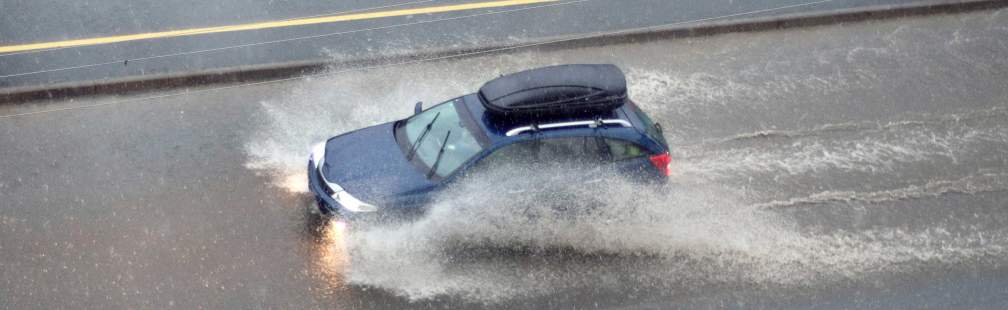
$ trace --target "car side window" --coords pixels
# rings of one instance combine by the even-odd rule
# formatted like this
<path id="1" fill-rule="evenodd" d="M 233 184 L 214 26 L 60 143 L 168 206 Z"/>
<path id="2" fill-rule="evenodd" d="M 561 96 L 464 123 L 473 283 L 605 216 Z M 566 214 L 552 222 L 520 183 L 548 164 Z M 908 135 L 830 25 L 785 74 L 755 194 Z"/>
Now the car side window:
<path id="1" fill-rule="evenodd" d="M 557 138 L 540 139 L 520 142 L 508 145 L 496 150 L 481 161 L 478 165 L 484 167 L 501 166 L 511 164 L 531 165 L 538 164 L 544 164 L 548 165 L 561 163 L 568 164 L 603 162 L 611 159 L 606 143 L 594 137 L 565 137 Z"/>
<path id="2" fill-rule="evenodd" d="M 537 144 L 530 142 L 520 142 L 505 146 L 496 150 L 481 161 L 479 166 L 487 166 L 507 164 L 537 162 Z"/>
<path id="3" fill-rule="evenodd" d="M 539 140 L 539 147 L 538 158 L 542 161 L 546 161 L 572 163 L 587 163 L 604 161 L 608 159 L 608 155 L 604 150 L 604 146 L 599 143 L 594 137 L 566 137 L 562 138 L 554 138 Z"/>
<path id="4" fill-rule="evenodd" d="M 611 155 L 611 160 L 617 161 L 635 158 L 647 155 L 647 152 L 641 147 L 631 142 L 622 140 L 602 138 Z"/>

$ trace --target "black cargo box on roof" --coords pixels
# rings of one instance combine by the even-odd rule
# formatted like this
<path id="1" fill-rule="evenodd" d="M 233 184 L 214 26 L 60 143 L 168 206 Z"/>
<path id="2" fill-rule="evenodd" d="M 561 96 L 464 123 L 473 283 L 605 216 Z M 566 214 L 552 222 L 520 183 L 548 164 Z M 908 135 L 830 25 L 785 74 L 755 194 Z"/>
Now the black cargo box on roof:
<path id="1" fill-rule="evenodd" d="M 481 87 L 478 93 L 480 99 L 489 112 L 506 116 L 574 114 L 590 114 L 610 111 L 622 105 L 627 97 L 626 79 L 622 71 L 613 64 L 572 64 L 539 68 L 506 75 L 488 82 Z"/>

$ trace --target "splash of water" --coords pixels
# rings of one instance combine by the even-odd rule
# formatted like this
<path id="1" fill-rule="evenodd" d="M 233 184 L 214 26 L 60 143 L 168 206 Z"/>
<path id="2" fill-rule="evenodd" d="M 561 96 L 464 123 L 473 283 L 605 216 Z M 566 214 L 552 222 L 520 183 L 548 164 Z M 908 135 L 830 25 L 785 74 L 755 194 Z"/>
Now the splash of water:
<path id="1" fill-rule="evenodd" d="M 751 205 L 757 208 L 783 208 L 836 202 L 834 203 L 849 202 L 879 203 L 902 200 L 919 199 L 929 197 L 938 197 L 946 194 L 955 193 L 973 195 L 988 192 L 1001 192 L 1008 191 L 1008 174 L 1002 173 L 981 173 L 954 180 L 932 180 L 923 185 L 913 185 L 901 188 L 867 192 L 849 191 L 826 191 L 817 193 L 804 197 L 795 197 L 784 200 L 776 200 Z"/>
<path id="2" fill-rule="evenodd" d="M 385 288 L 412 299 L 432 298 L 441 295 L 460 295 L 470 299 L 491 302 L 586 287 L 618 291 L 631 284 L 604 281 L 629 276 L 637 282 L 659 287 L 681 282 L 754 282 L 781 285 L 806 285 L 817 282 L 855 279 L 877 272 L 892 272 L 926 263 L 953 263 L 960 260 L 1005 254 L 1007 230 L 952 234 L 940 228 L 911 231 L 893 228 L 819 234 L 806 233 L 781 214 L 747 206 L 729 193 L 712 187 L 677 184 L 646 189 L 633 182 L 621 181 L 598 186 L 546 186 L 544 195 L 510 195 L 495 190 L 503 183 L 540 181 L 535 179 L 502 179 L 500 173 L 470 179 L 444 194 L 427 216 L 414 223 L 388 227 L 363 227 L 347 239 L 352 259 L 347 277 L 351 283 Z"/>
<path id="3" fill-rule="evenodd" d="M 850 123 L 825 125 L 817 129 L 780 131 L 739 134 L 727 139 L 721 139 L 713 145 L 700 145 L 680 148 L 682 162 L 678 169 L 684 173 L 710 178 L 736 178 L 762 173 L 777 175 L 795 175 L 821 173 L 828 171 L 877 173 L 898 171 L 907 165 L 945 163 L 953 166 L 962 158 L 1008 146 L 1008 127 L 1004 126 L 1004 114 L 990 112 L 974 119 L 959 119 L 953 115 L 927 121 L 899 121 L 886 124 Z M 964 113 L 975 116 L 981 113 Z M 765 140 L 755 141 L 758 136 Z M 1000 109 L 983 111 L 1004 111 Z"/>
<path id="4" fill-rule="evenodd" d="M 781 130 L 683 148 L 676 161 L 678 177 L 669 185 L 645 189 L 629 180 L 608 182 L 603 186 L 552 186 L 535 195 L 504 195 L 495 188 L 539 180 L 524 175 L 565 175 L 565 171 L 529 171 L 518 168 L 474 178 L 449 189 L 436 199 L 429 213 L 415 222 L 393 225 L 357 227 L 340 241 L 350 258 L 331 269 L 341 281 L 385 289 L 414 300 L 450 295 L 491 302 L 586 287 L 619 290 L 628 286 L 673 287 L 677 283 L 728 283 L 751 282 L 794 285 L 858 278 L 880 272 L 895 272 L 929 263 L 953 263 L 964 260 L 1005 256 L 1008 245 L 1008 231 L 973 227 L 945 227 L 940 223 L 923 229 L 878 228 L 849 231 L 811 232 L 801 228 L 789 217 L 765 208 L 754 208 L 750 197 L 724 180 L 762 173 L 808 174 L 826 170 L 895 172 L 908 163 L 934 163 L 936 159 L 955 160 L 991 144 L 1004 146 L 1007 136 L 1004 125 L 978 126 L 970 122 L 940 119 L 882 125 L 856 124 L 806 132 Z M 409 115 L 416 99 L 435 103 L 472 90 L 481 82 L 511 68 L 548 64 L 554 60 L 516 56 L 481 65 L 477 61 L 424 65 L 397 72 L 399 80 L 391 82 L 381 73 L 350 73 L 304 83 L 288 93 L 260 103 L 266 124 L 246 146 L 249 168 L 273 174 L 279 185 L 294 191 L 304 191 L 304 167 L 310 145 L 333 135 Z M 721 106 L 720 100 L 771 97 L 762 91 L 788 92 L 787 84 L 760 90 L 736 81 L 721 81 L 716 76 L 692 75 L 685 84 L 663 85 L 674 78 L 630 67 L 631 92 L 637 102 L 660 119 Z M 765 137 L 781 138 L 786 149 L 762 148 L 750 144 Z M 882 192 L 836 191 L 847 196 L 865 197 L 868 203 L 881 201 Z M 938 196 L 961 183 L 915 188 Z M 671 89 L 692 89 L 671 103 L 663 99 Z M 968 189 L 992 184 L 987 180 L 964 181 Z M 777 204 L 807 203 L 799 197 L 786 197 Z M 840 195 L 810 195 L 813 204 Z M 472 79 L 458 79 L 462 71 Z M 543 184 L 565 184 L 552 179 Z M 696 102 L 684 111 L 684 102 Z M 927 198 L 908 194 L 905 199 Z M 671 141 L 681 140 L 673 131 Z"/>

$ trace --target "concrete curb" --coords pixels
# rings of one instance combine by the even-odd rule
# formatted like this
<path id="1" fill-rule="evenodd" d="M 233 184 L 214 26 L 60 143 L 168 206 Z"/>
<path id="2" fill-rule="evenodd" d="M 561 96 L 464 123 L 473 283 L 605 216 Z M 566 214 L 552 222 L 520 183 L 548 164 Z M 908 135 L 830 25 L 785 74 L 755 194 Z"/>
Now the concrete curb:
<path id="1" fill-rule="evenodd" d="M 421 53 L 395 55 L 339 61 L 324 59 L 263 65 L 242 66 L 225 69 L 175 74 L 151 75 L 118 79 L 12 88 L 0 91 L 0 104 L 23 103 L 31 101 L 93 95 L 125 94 L 143 91 L 190 87 L 198 85 L 253 82 L 287 78 L 323 72 L 332 68 L 350 69 L 438 59 L 449 57 L 470 57 L 528 49 L 560 49 L 703 36 L 737 32 L 761 31 L 913 16 L 958 13 L 1008 7 L 1008 0 L 965 0 L 956 2 L 937 2 L 900 5 L 889 5 L 830 11 L 811 14 L 800 14 L 717 22 L 706 22 L 639 28 L 621 31 L 537 39 L 533 41 L 468 48 L 426 51 Z"/>

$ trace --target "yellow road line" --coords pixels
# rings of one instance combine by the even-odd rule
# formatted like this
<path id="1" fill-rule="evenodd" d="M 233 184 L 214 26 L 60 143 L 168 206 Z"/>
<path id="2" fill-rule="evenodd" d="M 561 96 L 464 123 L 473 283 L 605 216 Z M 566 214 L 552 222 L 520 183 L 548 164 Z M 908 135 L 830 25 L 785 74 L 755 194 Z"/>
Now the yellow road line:
<path id="1" fill-rule="evenodd" d="M 0 53 L 21 52 L 34 50 L 83 46 L 114 43 L 139 40 L 227 32 L 287 27 L 380 18 L 422 14 L 427 14 L 479 9 L 514 6 L 559 1 L 557 0 L 504 0 L 417 8 L 374 12 L 299 19 L 210 27 L 125 35 L 36 43 L 4 46 L 0 46 Z"/>

